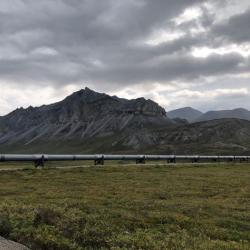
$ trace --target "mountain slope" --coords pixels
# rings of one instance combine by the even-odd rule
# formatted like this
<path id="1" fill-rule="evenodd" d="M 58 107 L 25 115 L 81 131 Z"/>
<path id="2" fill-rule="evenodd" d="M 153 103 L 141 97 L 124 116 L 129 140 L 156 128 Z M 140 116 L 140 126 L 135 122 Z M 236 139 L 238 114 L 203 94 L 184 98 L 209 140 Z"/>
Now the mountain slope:
<path id="1" fill-rule="evenodd" d="M 216 154 L 214 155 L 227 154 L 233 155 L 242 154 L 250 154 L 250 121 L 235 119 L 222 119 L 220 120 L 215 120 L 189 124 L 185 124 L 175 127 L 159 128 L 148 131 L 146 137 L 143 132 L 139 133 L 139 134 L 121 138 L 120 144 L 126 145 L 130 145 L 137 142 L 137 145 L 143 145 L 144 149 L 139 152 L 167 154 Z"/>
<path id="2" fill-rule="evenodd" d="M 202 115 L 195 120 L 197 122 L 201 121 L 205 121 L 217 119 L 230 118 L 235 118 L 239 119 L 250 120 L 250 111 L 247 110 L 242 108 L 237 108 L 239 109 L 229 110 L 211 111 L 208 112 Z"/>
<path id="3" fill-rule="evenodd" d="M 185 107 L 183 108 L 182 108 L 174 110 L 167 112 L 167 116 L 172 119 L 179 118 L 187 120 L 188 122 L 192 122 L 200 117 L 203 113 L 198 110 L 194 109 L 190 107 Z"/>
<path id="4" fill-rule="evenodd" d="M 77 92 L 66 98 L 62 101 L 54 104 L 41 106 L 36 108 L 30 107 L 26 109 L 21 108 L 14 111 L 6 116 L 2 117 L 0 121 L 0 144 L 12 144 L 16 143 L 29 144 L 41 140 L 77 139 L 90 138 L 98 136 L 106 136 L 122 130 L 126 128 L 132 130 L 141 129 L 147 127 L 168 126 L 174 124 L 171 120 L 167 118 L 165 110 L 153 101 L 142 98 L 131 100 L 122 99 L 104 94 L 95 92 L 87 88 Z"/>
<path id="5" fill-rule="evenodd" d="M 135 130 L 127 129 L 103 136 L 97 136 L 82 138 L 57 138 L 43 139 L 24 145 L 20 142 L 10 145 L 0 144 L 0 152 L 5 153 L 73 153 L 100 154 L 104 153 L 113 154 L 120 153 L 137 154 L 190 154 L 239 155 L 250 154 L 250 121 L 235 119 L 221 119 L 216 120 L 182 125 L 144 128 Z"/>
<path id="6" fill-rule="evenodd" d="M 233 155 L 242 154 L 250 154 L 250 122 L 245 120 L 233 119 L 221 119 L 219 120 L 215 120 L 207 121 L 180 126 L 176 128 L 164 129 L 160 129 L 158 133 L 160 137 L 161 144 L 160 148 L 165 148 L 169 147 L 173 153 L 180 154 L 213 154 L 217 155 L 224 154 L 229 154 Z"/>

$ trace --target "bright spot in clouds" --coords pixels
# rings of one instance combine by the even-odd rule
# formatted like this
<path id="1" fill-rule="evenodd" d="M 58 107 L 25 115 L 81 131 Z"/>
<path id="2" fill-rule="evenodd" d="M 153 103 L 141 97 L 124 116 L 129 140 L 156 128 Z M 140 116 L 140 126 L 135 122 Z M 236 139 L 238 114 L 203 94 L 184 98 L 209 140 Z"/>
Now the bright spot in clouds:
<path id="1" fill-rule="evenodd" d="M 182 14 L 172 20 L 178 25 L 197 19 L 202 16 L 202 10 L 200 8 L 196 7 L 191 7 L 193 8 L 187 8 Z"/>
<path id="2" fill-rule="evenodd" d="M 146 44 L 153 46 L 157 46 L 163 43 L 164 43 L 176 40 L 184 36 L 186 34 L 183 32 L 178 32 L 165 31 L 162 29 L 157 31 L 146 41 Z"/>
<path id="3" fill-rule="evenodd" d="M 250 44 L 241 45 L 233 44 L 233 45 L 222 47 L 217 48 L 201 47 L 197 47 L 193 48 L 192 52 L 191 52 L 194 57 L 201 58 L 205 58 L 213 54 L 224 55 L 232 53 L 237 53 L 244 57 L 249 57 L 250 55 Z"/>
<path id="4" fill-rule="evenodd" d="M 39 47 L 41 48 L 37 48 L 31 52 L 32 55 L 47 56 L 54 56 L 58 55 L 58 53 L 55 49 L 48 47 Z"/>

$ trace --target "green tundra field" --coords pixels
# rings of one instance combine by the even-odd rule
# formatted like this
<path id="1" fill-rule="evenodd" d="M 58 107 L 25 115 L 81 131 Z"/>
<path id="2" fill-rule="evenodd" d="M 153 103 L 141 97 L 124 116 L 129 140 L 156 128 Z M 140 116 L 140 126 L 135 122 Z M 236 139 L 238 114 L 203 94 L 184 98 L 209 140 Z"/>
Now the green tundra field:
<path id="1" fill-rule="evenodd" d="M 235 164 L 181 165 L 174 166 L 164 165 L 129 165 L 125 165 L 63 169 L 50 168 L 41 170 L 31 169 L 31 166 L 23 166 L 26 170 L 13 170 L 18 166 L 8 165 L 0 165 L 0 169 L 9 169 L 0 172 L 0 236 L 22 243 L 31 249 L 62 250 L 70 249 L 74 250 L 87 249 L 218 249 L 250 249 L 250 165 L 244 164 Z"/>

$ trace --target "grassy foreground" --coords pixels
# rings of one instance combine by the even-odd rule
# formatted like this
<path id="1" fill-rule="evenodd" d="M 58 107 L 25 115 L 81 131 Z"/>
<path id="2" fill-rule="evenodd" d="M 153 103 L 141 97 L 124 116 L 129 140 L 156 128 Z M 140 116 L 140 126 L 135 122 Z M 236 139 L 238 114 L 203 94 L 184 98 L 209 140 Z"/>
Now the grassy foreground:
<path id="1" fill-rule="evenodd" d="M 112 166 L 70 169 L 56 169 L 12 171 L 0 171 L 0 235 L 24 244 L 32 249 L 56 249 L 60 250 L 69 249 L 199 249 L 250 249 L 250 165 L 211 165 L 174 167 L 160 166 Z"/>

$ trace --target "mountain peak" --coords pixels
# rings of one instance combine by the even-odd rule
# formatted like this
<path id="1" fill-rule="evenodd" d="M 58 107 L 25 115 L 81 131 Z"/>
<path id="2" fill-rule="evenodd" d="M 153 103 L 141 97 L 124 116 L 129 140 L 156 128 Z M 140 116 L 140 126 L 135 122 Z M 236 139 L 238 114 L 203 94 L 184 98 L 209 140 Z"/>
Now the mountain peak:
<path id="1" fill-rule="evenodd" d="M 109 96 L 105 94 L 97 92 L 87 87 L 84 87 L 86 88 L 77 91 L 67 97 L 66 97 L 64 101 L 85 101 L 83 102 L 95 101 Z"/>
<path id="2" fill-rule="evenodd" d="M 79 90 L 73 93 L 74 94 L 102 94 L 100 93 L 99 93 L 87 87 L 84 88 Z"/>
<path id="3" fill-rule="evenodd" d="M 90 89 L 91 88 L 86 87 L 82 90 L 89 91 L 94 91 Z"/>
<path id="4" fill-rule="evenodd" d="M 87 87 L 85 87 L 85 88 L 80 90 L 80 92 L 87 93 L 93 93 L 91 94 L 96 93 L 101 94 Z"/>
<path id="5" fill-rule="evenodd" d="M 234 110 L 234 111 L 243 112 L 248 112 L 250 111 L 244 108 L 237 108 L 235 109 Z"/>
<path id="6" fill-rule="evenodd" d="M 167 112 L 168 117 L 172 119 L 179 118 L 184 119 L 190 122 L 191 122 L 195 120 L 203 114 L 203 113 L 198 110 L 195 109 L 191 107 L 183 107 L 185 108 L 181 108 L 177 109 Z"/>

